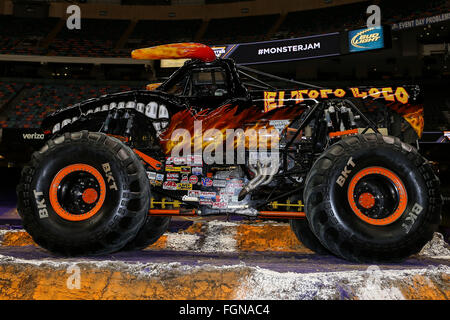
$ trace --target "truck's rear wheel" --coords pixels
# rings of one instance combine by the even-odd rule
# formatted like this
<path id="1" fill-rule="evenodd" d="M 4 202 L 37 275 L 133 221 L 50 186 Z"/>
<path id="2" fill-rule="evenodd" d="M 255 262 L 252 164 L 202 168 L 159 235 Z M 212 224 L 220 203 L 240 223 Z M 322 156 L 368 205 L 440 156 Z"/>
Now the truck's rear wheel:
<path id="1" fill-rule="evenodd" d="M 320 241 L 312 231 L 307 220 L 305 219 L 290 219 L 290 225 L 292 230 L 296 236 L 299 241 L 306 247 L 316 253 L 320 255 L 326 255 L 330 253 Z"/>
<path id="2" fill-rule="evenodd" d="M 153 244 L 166 232 L 169 226 L 171 218 L 170 217 L 148 216 L 144 225 L 139 231 L 136 237 L 125 246 L 123 250 L 127 251 L 136 250 L 140 250 L 144 249 Z"/>
<path id="3" fill-rule="evenodd" d="M 290 219 L 290 225 L 291 229 L 294 233 L 298 240 L 306 247 L 316 253 L 320 255 L 324 255 L 331 254 L 328 249 L 324 247 L 316 236 L 312 231 L 307 220 L 308 219 Z M 289 199 L 294 202 L 301 197 L 293 196 Z"/>
<path id="4" fill-rule="evenodd" d="M 312 230 L 322 244 L 335 254 L 349 260 L 366 262 L 387 261 L 398 261 L 418 252 L 432 237 L 440 222 L 441 197 L 439 189 L 439 181 L 428 162 L 410 145 L 403 143 L 397 138 L 372 134 L 346 138 L 332 146 L 315 162 L 307 178 L 304 195 L 307 217 Z"/>
<path id="5" fill-rule="evenodd" d="M 159 216 L 147 216 L 146 221 L 137 234 L 135 238 L 130 241 L 130 242 L 122 249 L 126 251 L 130 250 L 139 250 L 144 249 L 149 246 L 155 243 L 167 230 L 171 221 L 171 217 Z M 157 192 L 152 193 L 150 197 L 161 201 L 161 197 Z"/>
<path id="6" fill-rule="evenodd" d="M 18 190 L 18 211 L 23 221 L 23 226 L 39 245 L 55 253 L 66 255 L 102 254 L 118 251 L 135 236 L 145 220 L 149 205 L 149 184 L 144 168 L 132 150 L 118 140 L 103 134 L 84 131 L 75 133 L 68 133 L 48 141 L 40 151 L 34 153 L 31 162 L 23 170 Z"/>

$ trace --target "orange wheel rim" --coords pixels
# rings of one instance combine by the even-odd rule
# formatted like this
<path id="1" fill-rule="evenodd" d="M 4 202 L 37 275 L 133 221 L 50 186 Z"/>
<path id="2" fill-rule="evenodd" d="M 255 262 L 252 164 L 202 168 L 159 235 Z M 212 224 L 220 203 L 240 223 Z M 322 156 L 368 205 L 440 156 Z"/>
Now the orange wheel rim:
<path id="1" fill-rule="evenodd" d="M 405 186 L 399 177 L 391 171 L 382 167 L 368 167 L 358 172 L 350 181 L 347 194 L 348 196 L 348 201 L 352 210 L 360 219 L 369 224 L 380 226 L 388 225 L 394 222 L 402 216 L 406 208 L 408 200 Z M 380 175 L 386 178 L 395 187 L 398 198 L 398 202 L 394 210 L 387 216 L 383 218 L 372 218 L 363 213 L 357 204 L 364 209 L 371 209 L 375 204 L 376 200 L 373 194 L 369 192 L 362 193 L 356 201 L 355 198 L 355 188 L 358 182 L 363 178 L 370 175 Z"/>
<path id="2" fill-rule="evenodd" d="M 49 191 L 49 197 L 51 206 L 57 215 L 66 220 L 73 221 L 81 221 L 86 220 L 97 214 L 104 202 L 106 195 L 106 184 L 104 179 L 98 170 L 91 166 L 86 164 L 72 164 L 60 170 L 53 179 Z M 93 176 L 98 183 L 100 191 L 98 192 L 92 188 L 85 189 L 81 196 L 83 201 L 90 205 L 98 201 L 91 210 L 81 214 L 73 214 L 64 209 L 58 199 L 58 191 L 62 180 L 70 174 L 75 172 L 86 172 Z"/>

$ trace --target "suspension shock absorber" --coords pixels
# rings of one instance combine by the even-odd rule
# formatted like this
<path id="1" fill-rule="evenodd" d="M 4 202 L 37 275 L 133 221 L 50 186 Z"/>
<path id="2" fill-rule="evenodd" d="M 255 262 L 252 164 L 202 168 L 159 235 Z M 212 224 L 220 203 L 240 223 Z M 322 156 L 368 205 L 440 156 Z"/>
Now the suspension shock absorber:
<path id="1" fill-rule="evenodd" d="M 333 122 L 332 122 L 330 114 L 329 109 L 325 109 L 324 111 L 324 115 L 327 126 L 331 131 L 333 128 Z"/>
<path id="2" fill-rule="evenodd" d="M 109 131 L 110 127 L 110 125 L 112 117 L 112 113 L 110 112 L 108 112 L 107 116 L 102 129 L 102 132 L 106 132 L 105 133 Z"/>
<path id="3" fill-rule="evenodd" d="M 330 107 L 328 109 L 332 125 L 333 131 L 340 131 L 340 122 L 339 109 L 335 107 L 333 103 L 330 103 Z"/>
<path id="4" fill-rule="evenodd" d="M 321 152 L 325 146 L 327 137 L 326 138 L 327 132 L 331 130 L 328 126 L 327 121 L 326 119 L 317 119 L 316 124 L 316 131 L 313 137 L 313 147 L 315 152 Z"/>
<path id="5" fill-rule="evenodd" d="M 349 129 L 353 129 L 352 125 L 351 127 L 349 111 L 351 111 L 342 103 L 340 103 L 339 109 L 341 118 L 340 129 L 340 131 L 344 131 Z"/>
<path id="6" fill-rule="evenodd" d="M 131 138 L 131 129 L 133 125 L 134 118 L 134 114 L 132 114 L 130 115 L 128 111 L 126 113 L 127 119 L 125 131 L 124 136 L 128 137 L 126 138 Z"/>
<path id="7" fill-rule="evenodd" d="M 351 108 L 347 107 L 346 107 L 348 111 L 349 120 L 350 124 L 350 127 L 353 129 L 357 127 L 356 122 L 356 118 Z"/>

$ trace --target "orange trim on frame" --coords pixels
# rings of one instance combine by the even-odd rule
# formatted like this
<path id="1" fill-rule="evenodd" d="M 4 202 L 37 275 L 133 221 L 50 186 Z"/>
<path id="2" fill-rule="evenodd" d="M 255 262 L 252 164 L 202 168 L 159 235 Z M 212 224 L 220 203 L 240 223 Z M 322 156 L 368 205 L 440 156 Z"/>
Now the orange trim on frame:
<path id="1" fill-rule="evenodd" d="M 156 170 L 161 170 L 162 166 L 161 162 L 143 153 L 136 149 L 133 149 L 134 152 L 139 155 L 139 157 Z"/>

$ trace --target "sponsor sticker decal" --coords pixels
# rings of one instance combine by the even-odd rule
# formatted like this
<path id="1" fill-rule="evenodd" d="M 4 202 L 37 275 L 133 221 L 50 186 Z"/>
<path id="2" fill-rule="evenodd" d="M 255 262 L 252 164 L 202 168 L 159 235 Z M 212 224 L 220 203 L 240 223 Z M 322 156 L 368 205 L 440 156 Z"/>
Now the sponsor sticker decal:
<path id="1" fill-rule="evenodd" d="M 151 172 L 147 171 L 147 175 L 149 180 L 155 180 L 156 178 L 156 174 L 155 172 Z"/>
<path id="2" fill-rule="evenodd" d="M 227 207 L 227 203 L 225 202 L 213 202 L 212 207 L 215 208 L 220 208 L 222 209 Z"/>
<path id="3" fill-rule="evenodd" d="M 197 184 L 198 182 L 198 177 L 195 175 L 191 175 L 189 178 L 189 183 L 193 184 Z"/>
<path id="4" fill-rule="evenodd" d="M 216 179 L 217 180 L 213 180 L 213 186 L 216 187 L 225 187 L 227 183 L 227 181 L 226 180 L 222 180 Z"/>
<path id="5" fill-rule="evenodd" d="M 162 181 L 156 180 L 151 180 L 150 183 L 153 187 L 154 186 L 161 187 L 163 183 Z"/>
<path id="6" fill-rule="evenodd" d="M 234 196 L 234 192 L 232 192 L 225 190 L 221 190 L 223 191 L 220 191 L 219 195 L 222 197 L 229 197 Z"/>
<path id="7" fill-rule="evenodd" d="M 188 195 L 190 197 L 200 197 L 201 191 L 199 190 L 189 190 Z"/>
<path id="8" fill-rule="evenodd" d="M 187 159 L 184 157 L 167 157 L 166 160 L 166 165 L 170 164 L 179 165 L 186 165 L 187 163 Z"/>
<path id="9" fill-rule="evenodd" d="M 202 160 L 202 155 L 200 154 L 194 154 L 196 155 L 191 155 L 184 158 L 186 162 L 182 163 L 183 165 L 194 166 L 201 166 L 203 165 Z"/>
<path id="10" fill-rule="evenodd" d="M 201 192 L 199 196 L 200 199 L 203 200 L 211 200 L 211 201 L 216 199 L 216 192 Z"/>
<path id="11" fill-rule="evenodd" d="M 176 185 L 176 189 L 179 190 L 192 190 L 192 184 L 186 183 L 177 183 Z"/>
<path id="12" fill-rule="evenodd" d="M 227 186 L 227 190 L 229 186 L 231 189 L 235 188 L 239 188 L 243 187 L 243 182 L 240 180 L 230 180 Z"/>
<path id="13" fill-rule="evenodd" d="M 179 179 L 179 174 L 177 173 L 167 173 L 167 177 L 166 180 L 171 181 L 178 181 Z"/>
<path id="14" fill-rule="evenodd" d="M 170 190 L 177 190 L 177 183 L 172 181 L 167 181 L 163 183 L 163 189 Z"/>
<path id="15" fill-rule="evenodd" d="M 203 186 L 207 186 L 208 187 L 213 185 L 213 181 L 209 178 L 203 178 L 201 179 L 202 183 Z"/>
<path id="16" fill-rule="evenodd" d="M 198 201 L 198 198 L 197 197 L 193 197 L 186 195 L 185 194 L 182 198 L 183 201 L 189 201 L 193 202 Z"/>
<path id="17" fill-rule="evenodd" d="M 187 164 L 187 159 L 184 157 L 173 157 L 173 163 L 176 165 L 183 165 Z"/>
<path id="18" fill-rule="evenodd" d="M 181 172 L 184 173 L 190 173 L 191 171 L 191 167 L 189 166 L 182 166 L 181 168 Z"/>
<path id="19" fill-rule="evenodd" d="M 167 172 L 181 172 L 181 167 L 175 167 L 172 165 L 166 165 L 166 167 L 165 167 Z"/>

